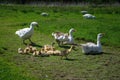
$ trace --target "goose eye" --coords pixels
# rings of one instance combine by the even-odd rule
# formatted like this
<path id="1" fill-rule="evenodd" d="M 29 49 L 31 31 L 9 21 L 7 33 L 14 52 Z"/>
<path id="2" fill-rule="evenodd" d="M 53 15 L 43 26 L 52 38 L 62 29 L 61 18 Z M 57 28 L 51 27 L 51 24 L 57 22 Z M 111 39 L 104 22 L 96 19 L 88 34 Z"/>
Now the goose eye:
<path id="1" fill-rule="evenodd" d="M 99 36 L 102 37 L 102 35 Z"/>

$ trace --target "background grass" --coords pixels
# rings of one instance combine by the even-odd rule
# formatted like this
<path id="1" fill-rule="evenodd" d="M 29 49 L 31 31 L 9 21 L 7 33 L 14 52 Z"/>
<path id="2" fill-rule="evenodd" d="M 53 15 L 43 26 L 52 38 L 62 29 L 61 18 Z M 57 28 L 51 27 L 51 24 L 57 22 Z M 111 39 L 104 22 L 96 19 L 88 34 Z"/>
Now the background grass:
<path id="1" fill-rule="evenodd" d="M 22 80 L 20 79 L 29 80 L 97 80 L 95 79 L 102 80 L 119 80 L 120 78 L 120 66 L 120 61 L 119 57 L 120 51 L 120 36 L 119 38 L 120 30 L 120 16 L 119 18 L 120 12 L 120 7 L 94 7 L 90 6 L 78 7 L 38 7 L 34 6 L 8 5 L 0 5 L 0 59 L 0 79 L 3 80 Z M 100 32 L 106 33 L 105 34 L 105 35 L 101 40 L 101 41 L 103 45 L 104 54 L 100 55 L 85 55 L 81 52 L 81 48 L 80 47 L 76 47 L 76 49 L 72 51 L 70 55 L 69 56 L 70 60 L 60 60 L 60 56 L 40 57 L 34 57 L 31 55 L 21 55 L 17 53 L 17 49 L 20 47 L 24 48 L 26 46 L 22 44 L 22 42 L 16 34 L 15 36 L 15 31 L 22 28 L 27 27 L 29 27 L 29 24 L 33 21 L 34 21 L 38 22 L 40 27 L 35 29 L 34 36 L 33 34 L 32 39 L 37 45 L 42 46 L 46 44 L 52 44 L 50 43 L 54 40 L 51 34 L 51 33 L 55 31 L 59 31 L 68 32 L 70 28 L 75 28 L 76 32 L 73 34 L 75 38 L 75 42 L 79 44 L 84 43 L 89 41 L 96 42 L 96 35 Z M 81 13 L 79 12 L 82 10 L 86 10 L 96 16 L 96 19 L 92 19 L 92 20 L 83 18 Z M 49 13 L 49 16 L 44 17 L 40 15 L 43 11 Z M 59 48 L 56 44 L 55 47 L 58 49 L 64 50 L 64 47 Z M 40 46 L 36 48 L 40 49 Z"/>

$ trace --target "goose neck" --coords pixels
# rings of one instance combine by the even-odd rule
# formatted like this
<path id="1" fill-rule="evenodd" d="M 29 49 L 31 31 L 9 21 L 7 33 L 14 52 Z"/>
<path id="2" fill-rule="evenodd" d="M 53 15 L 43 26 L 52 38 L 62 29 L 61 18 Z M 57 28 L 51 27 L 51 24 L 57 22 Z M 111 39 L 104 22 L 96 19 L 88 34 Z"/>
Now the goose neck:
<path id="1" fill-rule="evenodd" d="M 72 36 L 72 32 L 70 30 L 69 32 L 69 36 Z"/>
<path id="2" fill-rule="evenodd" d="M 100 37 L 97 37 L 97 45 L 100 46 L 101 46 Z"/>
<path id="3" fill-rule="evenodd" d="M 34 28 L 32 24 L 30 25 L 30 29 L 33 29 Z"/>

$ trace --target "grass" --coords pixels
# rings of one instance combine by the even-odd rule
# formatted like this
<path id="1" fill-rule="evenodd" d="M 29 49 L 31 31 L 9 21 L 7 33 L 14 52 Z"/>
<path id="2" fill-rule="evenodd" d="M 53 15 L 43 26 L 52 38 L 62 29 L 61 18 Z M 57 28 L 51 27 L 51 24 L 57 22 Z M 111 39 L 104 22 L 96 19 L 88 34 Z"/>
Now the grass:
<path id="1" fill-rule="evenodd" d="M 90 6 L 82 7 L 45 7 L 27 6 L 9 5 L 11 6 L 5 5 L 0 5 L 0 38 L 0 80 L 119 80 L 120 78 L 120 58 L 119 60 L 120 54 L 120 36 L 119 38 L 120 30 L 120 22 L 119 24 L 120 19 L 119 14 L 120 16 L 120 10 L 119 12 L 120 7 L 88 7 Z M 49 44 L 53 41 L 53 37 L 51 37 L 51 33 L 54 31 L 59 31 L 68 32 L 68 30 L 73 27 L 77 31 L 73 34 L 75 38 L 75 42 L 79 44 L 88 41 L 96 42 L 96 36 L 99 32 L 103 32 L 106 34 L 105 35 L 102 39 L 103 49 L 104 53 L 100 55 L 85 55 L 81 52 L 81 48 L 77 47 L 73 50 L 69 56 L 69 60 L 61 60 L 59 56 L 41 57 L 34 57 L 31 55 L 21 55 L 17 53 L 17 49 L 20 47 L 24 48 L 26 46 L 22 44 L 22 42 L 16 34 L 15 36 L 15 31 L 22 28 L 26 27 L 30 26 L 29 25 L 32 21 L 36 21 L 38 22 L 40 27 L 39 28 L 35 28 L 34 36 L 32 36 L 32 40 L 40 46 L 43 46 L 45 44 Z M 79 12 L 82 10 L 86 10 L 95 15 L 97 18 L 92 20 L 86 19 L 83 18 L 81 13 Z M 48 12 L 50 15 L 47 17 L 40 16 L 41 12 Z M 67 45 L 63 47 L 59 47 L 55 45 L 57 49 L 62 49 L 67 48 Z M 36 48 L 40 49 L 40 47 Z"/>

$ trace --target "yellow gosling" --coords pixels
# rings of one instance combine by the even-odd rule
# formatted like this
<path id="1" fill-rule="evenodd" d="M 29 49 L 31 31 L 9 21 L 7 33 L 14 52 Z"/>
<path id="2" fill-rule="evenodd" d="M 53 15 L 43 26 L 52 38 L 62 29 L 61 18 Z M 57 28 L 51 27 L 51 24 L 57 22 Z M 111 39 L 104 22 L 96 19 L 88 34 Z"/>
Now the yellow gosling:
<path id="1" fill-rule="evenodd" d="M 61 51 L 60 50 L 56 50 L 52 53 L 55 55 L 60 55 L 61 53 Z"/>
<path id="2" fill-rule="evenodd" d="M 24 50 L 24 54 L 29 54 L 30 52 L 30 50 L 27 46 Z"/>
<path id="3" fill-rule="evenodd" d="M 40 51 L 37 50 L 33 52 L 33 56 L 37 56 L 40 55 Z"/>

